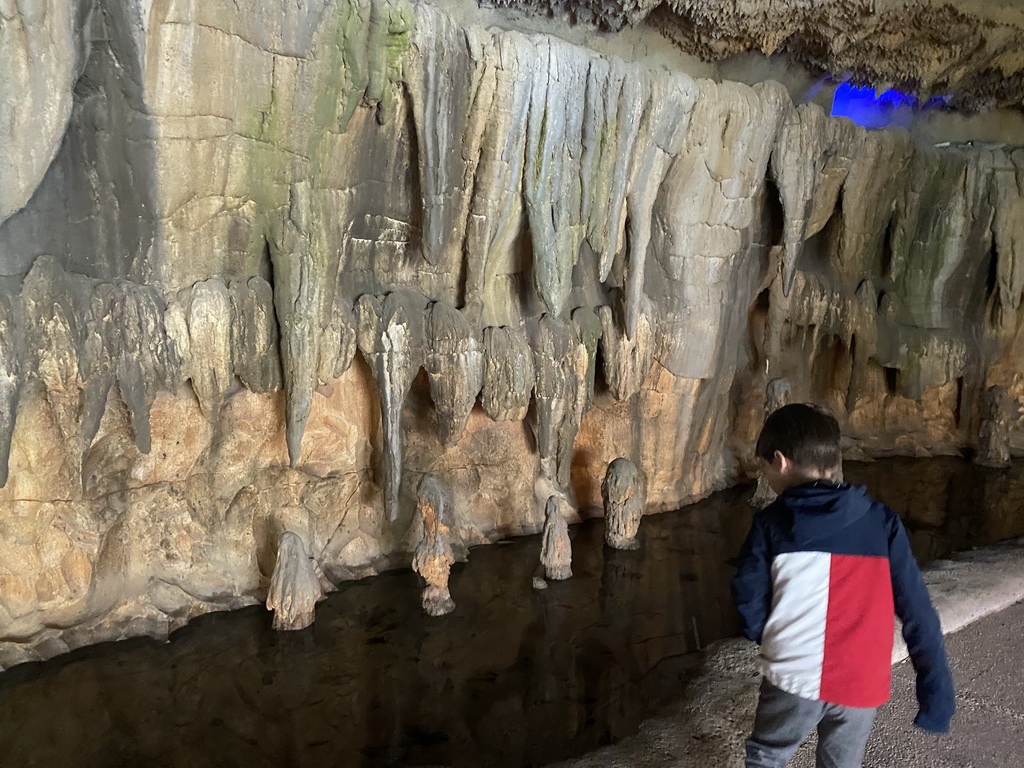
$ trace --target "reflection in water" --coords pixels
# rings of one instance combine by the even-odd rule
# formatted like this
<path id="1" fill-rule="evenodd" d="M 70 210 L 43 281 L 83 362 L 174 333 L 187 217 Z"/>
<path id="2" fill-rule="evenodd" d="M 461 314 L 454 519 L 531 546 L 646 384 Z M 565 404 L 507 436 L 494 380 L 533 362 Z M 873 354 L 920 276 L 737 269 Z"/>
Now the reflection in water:
<path id="1" fill-rule="evenodd" d="M 748 489 L 740 487 L 675 513 L 647 517 L 641 529 L 642 548 L 634 553 L 604 548 L 602 522 L 592 521 L 573 528 L 574 577 L 536 593 L 530 586 L 540 547 L 538 536 L 473 550 L 469 564 L 456 568 L 451 581 L 456 612 L 435 620 L 421 614 L 419 585 L 411 570 L 346 584 L 318 607 L 316 624 L 299 633 L 273 633 L 269 616 L 261 607 L 202 617 L 163 644 L 142 640 L 95 646 L 40 664 L 27 664 L 0 675 L 0 766 L 162 767 L 243 766 L 537 766 L 589 750 L 635 732 L 639 722 L 679 695 L 701 645 L 736 632 L 736 622 L 728 594 L 729 564 L 749 526 Z M 907 519 L 914 547 L 922 559 L 1023 534 L 1024 464 L 1002 471 L 975 468 L 957 460 L 936 459 L 847 464 L 847 478 L 867 485 Z"/>

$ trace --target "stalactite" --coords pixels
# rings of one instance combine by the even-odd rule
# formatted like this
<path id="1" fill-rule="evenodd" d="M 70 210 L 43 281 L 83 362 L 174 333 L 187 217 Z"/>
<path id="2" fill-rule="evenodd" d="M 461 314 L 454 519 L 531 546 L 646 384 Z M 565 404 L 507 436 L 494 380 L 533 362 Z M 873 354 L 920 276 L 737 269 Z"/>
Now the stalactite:
<path id="1" fill-rule="evenodd" d="M 273 289 L 267 281 L 260 277 L 252 277 L 246 280 L 232 280 L 229 287 L 232 305 L 231 342 L 234 371 L 245 386 L 253 392 L 268 392 L 278 390 L 281 385 L 281 363 L 279 353 L 279 332 L 274 310 Z M 354 346 L 354 329 L 351 342 Z"/>
<path id="2" fill-rule="evenodd" d="M 526 416 L 535 382 L 535 371 L 533 353 L 527 335 L 521 330 L 504 327 L 489 327 L 484 329 L 483 340 L 483 374 L 481 403 L 486 413 L 494 420 L 522 421 Z"/>
<path id="3" fill-rule="evenodd" d="M 210 420 L 216 419 L 226 394 L 232 388 L 234 372 L 232 338 L 231 334 L 233 311 L 228 287 L 221 279 L 213 278 L 183 290 L 173 299 L 169 300 L 165 320 L 168 334 L 174 341 L 181 363 L 181 379 L 190 379 L 204 414 Z"/>
<path id="4" fill-rule="evenodd" d="M 630 190 L 627 199 L 629 222 L 629 252 L 625 270 L 625 328 L 628 338 L 634 339 L 643 305 L 646 263 L 651 236 L 651 223 L 655 201 L 672 161 L 683 146 L 699 92 L 693 80 L 683 75 L 674 75 L 652 79 L 650 99 L 641 121 L 640 134 L 634 152 Z"/>
<path id="5" fill-rule="evenodd" d="M 582 395 L 581 418 L 590 408 L 594 399 L 596 375 L 597 371 L 596 358 L 598 346 L 603 333 L 603 327 L 600 319 L 593 309 L 586 307 L 579 307 L 573 311 L 571 316 L 577 342 L 585 348 L 586 360 L 586 368 L 582 381 L 583 390 Z"/>
<path id="6" fill-rule="evenodd" d="M 581 184 L 578 162 L 582 152 L 583 103 L 589 59 L 580 48 L 551 37 L 535 39 L 536 54 L 533 62 L 523 187 L 534 254 L 534 284 L 550 313 L 557 316 L 562 313 L 571 288 L 572 269 L 576 261 L 581 240 Z"/>
<path id="7" fill-rule="evenodd" d="M 79 445 L 82 419 L 81 404 L 80 352 L 82 348 L 80 319 L 85 312 L 75 303 L 87 295 L 88 288 L 82 280 L 75 284 L 53 257 L 43 256 L 37 259 L 22 285 L 21 295 L 24 323 L 24 344 L 23 369 L 25 373 L 37 377 L 42 384 L 64 441 L 67 445 Z M 72 462 L 80 462 L 81 452 L 71 451 Z"/>
<path id="8" fill-rule="evenodd" d="M 635 336 L 631 339 L 625 334 L 621 300 L 614 298 L 611 306 L 601 306 L 598 311 L 603 330 L 601 341 L 603 356 L 603 375 L 613 396 L 619 400 L 628 400 L 639 392 L 653 363 L 654 353 L 654 328 L 657 322 L 652 304 L 649 299 L 641 307 Z"/>
<path id="9" fill-rule="evenodd" d="M 430 6 L 421 6 L 417 11 L 417 23 L 413 32 L 409 69 L 407 73 L 416 128 L 423 211 L 422 255 L 431 264 L 454 262 L 461 256 L 474 178 L 479 160 L 490 93 L 481 93 L 484 47 L 483 32 L 476 28 L 467 30 L 442 11 Z"/>
<path id="10" fill-rule="evenodd" d="M 177 389 L 171 383 L 178 379 L 180 364 L 175 348 L 167 337 L 164 322 L 164 304 L 153 288 L 123 281 L 115 285 L 112 296 L 114 315 L 113 332 L 121 334 L 115 369 L 117 382 L 122 397 L 129 410 L 137 446 L 143 454 L 151 451 L 150 410 L 157 392 Z"/>
<path id="11" fill-rule="evenodd" d="M 594 59 L 588 71 L 584 106 L 582 172 L 582 213 L 590 246 L 599 259 L 598 275 L 602 281 L 608 280 L 614 259 L 622 247 L 626 217 L 626 199 L 631 177 L 631 165 L 644 111 L 650 96 L 650 80 L 643 70 L 612 57 Z"/>
<path id="12" fill-rule="evenodd" d="M 437 412 L 439 437 L 445 446 L 457 443 L 462 434 L 483 382 L 483 353 L 473 330 L 461 312 L 444 302 L 434 302 L 427 314 L 424 366 L 429 378 L 432 398 Z"/>
<path id="13" fill-rule="evenodd" d="M 17 350 L 17 325 L 12 307 L 6 295 L 0 294 L 0 483 L 7 485 L 11 444 L 17 413 L 21 382 L 20 373 L 20 365 Z"/>
<path id="14" fill-rule="evenodd" d="M 373 372 L 379 390 L 384 444 L 384 499 L 387 516 L 393 522 L 399 515 L 399 495 L 402 472 L 401 424 L 403 406 L 413 379 L 420 368 L 423 356 L 423 317 L 427 302 L 422 296 L 408 292 L 393 292 L 382 298 L 371 295 L 360 296 L 356 306 L 359 349 Z"/>
<path id="15" fill-rule="evenodd" d="M 804 241 L 821 230 L 831 214 L 855 157 L 861 153 L 865 132 L 850 121 L 828 117 L 816 104 L 803 104 L 788 113 L 782 123 L 771 158 L 771 171 L 777 183 L 785 214 L 783 280 L 784 294 L 788 296 L 793 284 Z"/>

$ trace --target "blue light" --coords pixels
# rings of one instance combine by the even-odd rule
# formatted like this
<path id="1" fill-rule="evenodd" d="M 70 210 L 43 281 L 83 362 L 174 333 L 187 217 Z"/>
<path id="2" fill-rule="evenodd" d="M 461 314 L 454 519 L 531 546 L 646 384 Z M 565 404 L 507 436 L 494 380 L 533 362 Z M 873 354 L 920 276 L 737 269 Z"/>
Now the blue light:
<path id="1" fill-rule="evenodd" d="M 892 89 L 879 93 L 871 86 L 855 86 L 843 82 L 835 90 L 831 114 L 849 118 L 859 125 L 869 128 L 878 128 L 895 125 L 909 128 L 915 113 L 927 109 L 941 108 L 948 103 L 948 97 L 936 95 L 920 106 L 917 97 Z"/>

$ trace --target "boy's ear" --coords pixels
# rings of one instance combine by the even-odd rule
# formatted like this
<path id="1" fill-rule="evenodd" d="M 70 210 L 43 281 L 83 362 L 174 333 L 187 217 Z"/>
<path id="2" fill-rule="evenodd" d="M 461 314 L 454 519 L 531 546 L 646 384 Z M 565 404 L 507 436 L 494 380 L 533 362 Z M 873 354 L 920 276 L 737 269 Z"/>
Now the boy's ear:
<path id="1" fill-rule="evenodd" d="M 778 450 L 776 450 L 773 456 L 772 464 L 775 470 L 781 474 L 785 474 L 792 469 L 793 465 L 792 461 Z"/>

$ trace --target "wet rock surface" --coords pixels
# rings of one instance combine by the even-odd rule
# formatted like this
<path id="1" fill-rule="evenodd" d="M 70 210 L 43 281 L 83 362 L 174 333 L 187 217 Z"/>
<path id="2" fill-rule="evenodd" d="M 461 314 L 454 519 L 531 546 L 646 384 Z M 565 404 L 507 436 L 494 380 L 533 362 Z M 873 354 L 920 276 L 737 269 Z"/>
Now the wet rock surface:
<path id="1" fill-rule="evenodd" d="M 409 570 L 348 583 L 317 606 L 317 623 L 302 632 L 274 633 L 269 614 L 258 608 L 204 616 L 161 645 L 145 639 L 96 646 L 41 664 L 24 665 L 0 676 L 0 765 L 26 767 L 59 764 L 71 753 L 82 768 L 116 765 L 212 766 L 243 761 L 248 765 L 409 766 L 541 766 L 633 734 L 641 721 L 677 700 L 699 657 L 693 652 L 737 629 L 728 594 L 729 565 L 749 527 L 748 486 L 727 491 L 683 510 L 644 519 L 638 551 L 617 551 L 603 545 L 604 526 L 596 519 L 571 528 L 574 577 L 538 593 L 530 587 L 542 541 L 537 536 L 472 550 L 468 562 L 452 567 L 450 590 L 458 608 L 442 620 L 424 616 L 420 604 L 421 581 Z M 846 464 L 846 475 L 891 504 L 906 519 L 915 551 L 922 561 L 1023 534 L 1024 464 L 1000 471 L 953 460 L 897 460 Z"/>

